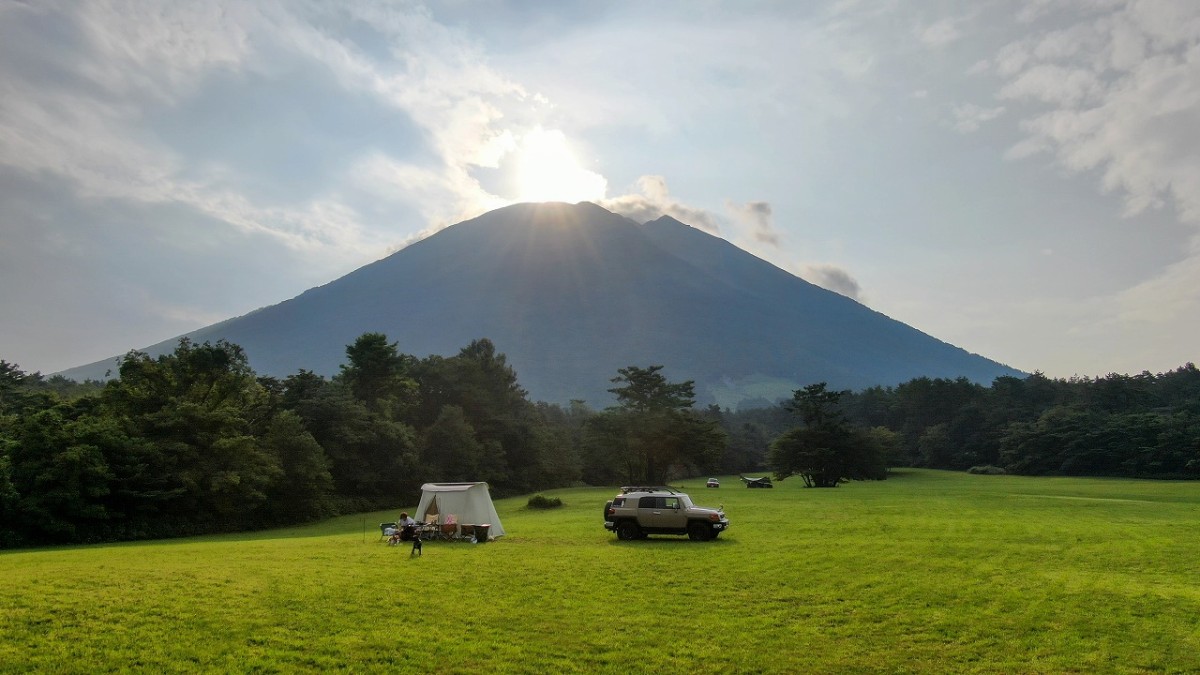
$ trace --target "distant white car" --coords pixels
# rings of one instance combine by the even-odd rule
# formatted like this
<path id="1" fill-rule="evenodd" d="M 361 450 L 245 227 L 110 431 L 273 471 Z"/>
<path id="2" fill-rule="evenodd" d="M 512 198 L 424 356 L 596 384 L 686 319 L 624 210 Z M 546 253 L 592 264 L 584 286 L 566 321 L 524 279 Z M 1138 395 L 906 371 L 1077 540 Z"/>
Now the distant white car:
<path id="1" fill-rule="evenodd" d="M 720 482 L 715 478 L 711 478 L 707 480 L 706 485 L 707 488 L 720 488 Z"/>

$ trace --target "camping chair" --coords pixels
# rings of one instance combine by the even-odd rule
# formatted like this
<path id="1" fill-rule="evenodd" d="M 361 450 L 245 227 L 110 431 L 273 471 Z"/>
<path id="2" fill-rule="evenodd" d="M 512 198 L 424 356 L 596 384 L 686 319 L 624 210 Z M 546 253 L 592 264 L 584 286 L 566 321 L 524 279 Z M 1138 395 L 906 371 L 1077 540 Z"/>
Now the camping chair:
<path id="1" fill-rule="evenodd" d="M 430 539 L 437 538 L 439 531 L 437 523 L 438 515 L 435 513 L 425 514 L 423 522 L 419 526 L 419 531 L 422 539 Z"/>
<path id="2" fill-rule="evenodd" d="M 390 534 L 387 530 L 396 528 L 396 523 L 392 522 L 387 523 L 379 523 L 380 533 L 380 541 L 382 541 L 386 538 L 390 536 Z"/>

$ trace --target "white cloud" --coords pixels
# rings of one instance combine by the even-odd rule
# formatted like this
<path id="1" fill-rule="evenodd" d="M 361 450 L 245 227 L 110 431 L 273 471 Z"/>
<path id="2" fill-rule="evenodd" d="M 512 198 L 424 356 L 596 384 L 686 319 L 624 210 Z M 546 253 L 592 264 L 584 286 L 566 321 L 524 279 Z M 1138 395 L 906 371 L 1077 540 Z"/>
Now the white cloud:
<path id="1" fill-rule="evenodd" d="M 940 48 L 962 38 L 963 34 L 958 25 L 959 20 L 947 17 L 938 20 L 933 23 L 918 30 L 917 35 L 921 42 L 930 48 Z"/>
<path id="2" fill-rule="evenodd" d="M 1032 99 L 1046 104 L 1072 106 L 1090 103 L 1106 93 L 1105 87 L 1097 73 L 1086 68 L 1076 67 L 1065 67 L 1054 64 L 1039 64 L 1023 71 L 1000 90 L 998 95 L 1005 99 Z"/>
<path id="3" fill-rule="evenodd" d="M 649 222 L 665 215 L 717 235 L 720 229 L 717 217 L 705 210 L 688 206 L 677 201 L 670 195 L 665 178 L 661 176 L 648 175 L 640 177 L 637 182 L 637 192 L 602 200 L 598 205 L 640 223 Z"/>
<path id="4" fill-rule="evenodd" d="M 1097 171 L 1104 190 L 1122 195 L 1129 215 L 1172 204 L 1183 220 L 1200 224 L 1200 136 L 1194 131 L 1200 127 L 1200 6 L 1170 2 L 1133 2 L 1099 19 L 1087 15 L 1068 28 L 1036 35 L 1003 48 L 997 72 L 1008 80 L 999 93 L 1002 97 L 1034 106 L 1022 125 L 1029 136 L 1011 149 L 1008 156 L 1018 158 L 1045 151 L 1070 171 Z M 1040 13 L 1044 3 L 1029 5 Z"/>
<path id="5" fill-rule="evenodd" d="M 1191 244 L 1191 256 L 1169 267 L 1160 275 L 1119 293 L 1115 299 L 1117 319 L 1124 324 L 1143 327 L 1147 332 L 1172 333 L 1176 342 L 1186 341 L 1188 351 L 1194 349 L 1194 337 L 1200 334 L 1200 254 L 1200 235 Z M 1182 329 L 1178 324 L 1181 317 L 1188 319 L 1186 329 Z"/>
<path id="6" fill-rule="evenodd" d="M 144 128 L 146 117 L 187 109 L 207 78 L 218 72 L 258 72 L 270 80 L 291 75 L 275 71 L 288 61 L 328 70 L 347 91 L 370 95 L 408 116 L 425 132 L 441 164 L 414 163 L 403 178 L 442 189 L 401 193 L 433 222 L 471 216 L 497 203 L 470 174 L 473 167 L 494 166 L 511 147 L 512 130 L 496 125 L 506 114 L 501 106 L 518 105 L 525 92 L 486 67 L 481 56 L 463 39 L 435 22 L 421 8 L 405 10 L 369 2 L 277 7 L 269 5 L 211 4 L 200 7 L 129 2 L 78 6 L 47 4 L 7 11 L 10 28 L 0 35 L 13 38 L 35 11 L 78 26 L 84 39 L 59 48 L 78 54 L 45 59 L 54 52 L 28 41 L 9 40 L 9 48 L 24 57 L 11 62 L 39 59 L 55 77 L 32 77 L 14 67 L 0 69 L 0 162 L 35 175 L 42 171 L 70 178 L 83 197 L 187 204 L 237 228 L 271 233 L 291 247 L 313 240 L 353 249 L 374 246 L 356 209 L 332 194 L 310 196 L 310 205 L 271 204 L 229 180 L 218 165 L 201 170 Z M 386 61 L 368 55 L 336 31 L 337 22 L 364 21 L 391 41 Z M 335 213 L 349 222 L 335 227 L 328 216 Z M 362 176 L 353 171 L 344 177 L 357 183 Z M 372 152 L 362 159 L 370 165 Z"/>
<path id="7" fill-rule="evenodd" d="M 956 106 L 952 111 L 955 118 L 954 128 L 961 133 L 968 133 L 976 131 L 985 123 L 1001 116 L 1006 111 L 1002 105 L 992 108 L 985 108 L 974 104 L 969 103 Z"/>
<path id="8" fill-rule="evenodd" d="M 1101 190 L 1121 198 L 1128 218 L 1167 209 L 1182 222 L 1200 227 L 1200 59 L 1200 4 L 1169 1 L 1118 2 L 1113 0 L 1060 2 L 1028 1 L 1019 16 L 1038 25 L 1056 25 L 1055 30 L 1040 30 L 999 50 L 991 65 L 1004 82 L 998 94 L 1024 115 L 1019 126 L 1026 134 L 1005 153 L 1012 161 L 1043 155 L 1068 172 L 1093 177 Z M 1092 299 L 1072 322 L 1071 334 L 1092 358 L 1137 371 L 1139 364 L 1161 362 L 1163 358 L 1183 358 L 1194 352 L 1194 336 L 1200 328 L 1200 247 L 1195 240 L 1181 259 L 1122 292 Z M 1079 357 L 1059 355 L 1064 362 Z"/>
<path id="9" fill-rule="evenodd" d="M 434 21 L 421 6 L 370 2 L 288 3 L 228 1 L 195 5 L 129 0 L 82 4 L 51 1 L 0 7 L 0 202 L 33 184 L 57 203 L 2 210 L 5 218 L 29 219 L 60 210 L 74 217 L 0 223 L 5 247 L 18 252 L 50 247 L 43 260 L 55 261 L 20 277 L 26 287 L 48 287 L 42 276 L 70 268 L 78 286 L 110 289 L 76 318 L 82 325 L 98 316 L 120 317 L 125 329 L 61 330 L 59 317 L 37 316 L 18 334 L 25 350 L 61 367 L 154 341 L 277 300 L 382 256 L 416 230 L 428 231 L 507 203 L 481 186 L 472 171 L 499 165 L 521 133 L 536 127 L 539 107 L 548 105 L 487 66 L 485 57 L 462 35 Z M 166 260 L 188 268 L 195 287 L 215 287 L 265 274 L 273 282 L 220 297 L 172 298 L 150 274 Z M 79 336 L 52 359 L 35 342 L 41 332 Z M 36 292 L 0 296 L 0 310 L 27 310 Z M 56 287 L 40 301 L 61 307 L 72 292 Z M 344 119 L 369 122 L 361 128 L 339 127 L 343 107 L 361 112 Z M 146 219 L 131 223 L 92 215 L 103 211 Z M 16 272 L 9 265 L 0 284 L 14 290 Z M 245 267 L 244 246 L 265 269 Z M 132 337 L 134 323 L 145 337 Z"/>
<path id="10" fill-rule="evenodd" d="M 719 218 L 709 212 L 681 204 L 670 195 L 665 179 L 660 176 L 642 176 L 638 182 L 639 193 L 624 195 L 602 201 L 600 205 L 637 222 L 647 222 L 666 215 L 714 234 L 719 234 Z M 738 225 L 746 230 L 753 244 L 745 248 L 750 251 L 764 244 L 776 250 L 780 248 L 781 236 L 774 224 L 772 207 L 768 202 L 756 201 L 741 204 L 726 200 L 726 209 Z M 796 274 L 807 281 L 860 302 L 864 302 L 860 284 L 848 271 L 836 265 L 821 263 L 799 265 Z"/>

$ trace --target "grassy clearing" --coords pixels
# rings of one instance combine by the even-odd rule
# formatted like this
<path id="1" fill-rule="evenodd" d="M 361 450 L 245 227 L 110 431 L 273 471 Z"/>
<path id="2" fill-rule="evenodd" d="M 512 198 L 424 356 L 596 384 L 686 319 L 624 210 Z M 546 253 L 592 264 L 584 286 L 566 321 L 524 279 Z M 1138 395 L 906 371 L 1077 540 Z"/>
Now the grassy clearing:
<path id="1" fill-rule="evenodd" d="M 380 545 L 376 524 L 395 512 L 337 519 L 309 526 L 249 535 L 0 553 L 0 672 L 186 671 L 639 672 L 996 672 L 1199 672 L 1200 661 L 1200 484 L 1117 480 L 1051 479 L 904 471 L 884 483 L 851 483 L 835 490 L 807 490 L 791 479 L 772 490 L 745 490 L 734 477 L 719 490 L 706 490 L 701 479 L 683 482 L 700 504 L 724 503 L 733 525 L 718 541 L 698 544 L 677 536 L 622 543 L 600 528 L 601 509 L 612 488 L 547 491 L 567 503 L 561 510 L 527 510 L 524 496 L 496 503 L 509 536 L 489 545 L 426 543 L 424 557 L 410 560 L 408 548 Z"/>

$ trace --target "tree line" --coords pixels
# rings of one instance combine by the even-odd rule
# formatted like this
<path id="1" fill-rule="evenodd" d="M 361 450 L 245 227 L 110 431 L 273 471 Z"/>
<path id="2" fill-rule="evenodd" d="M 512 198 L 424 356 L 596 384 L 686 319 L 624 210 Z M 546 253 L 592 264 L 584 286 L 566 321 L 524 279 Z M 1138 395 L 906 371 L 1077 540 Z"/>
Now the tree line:
<path id="1" fill-rule="evenodd" d="M 845 453 L 882 453 L 884 465 L 1038 475 L 1095 476 L 1175 479 L 1200 479 L 1200 372 L 1192 362 L 1166 373 L 1114 374 L 1096 378 L 1051 379 L 1038 372 L 1026 378 L 999 377 L 988 387 L 964 379 L 917 378 L 894 387 L 875 387 L 857 392 L 841 392 L 821 404 L 837 417 L 836 427 L 862 435 Z M 794 399 L 770 408 L 723 413 L 732 438 L 753 438 L 762 463 L 782 476 L 790 473 L 789 456 L 764 439 L 785 439 L 794 423 L 792 411 L 803 404 L 804 390 L 798 390 Z M 755 456 L 751 450 L 744 465 L 751 464 Z"/>
<path id="2" fill-rule="evenodd" d="M 1168 373 L 1061 379 L 1000 377 L 987 387 L 966 380 L 918 378 L 894 387 L 834 392 L 821 383 L 807 386 L 776 406 L 737 411 L 695 407 L 694 382 L 670 382 L 659 365 L 621 367 L 611 381 L 616 405 L 597 411 L 578 399 L 564 406 L 530 401 L 505 357 L 487 338 L 473 341 L 453 357 L 404 355 L 384 334 L 366 333 L 349 346 L 339 373 L 329 378 L 303 369 L 283 379 L 256 375 L 239 346 L 225 342 L 196 344 L 184 338 L 172 353 L 156 357 L 134 351 L 119 360 L 119 378 L 105 383 L 46 378 L 0 360 L 0 547 L 167 537 L 262 528 L 393 506 L 414 498 L 423 482 L 487 481 L 498 497 L 569 485 L 656 484 L 703 473 L 771 472 L 779 479 L 796 475 L 812 487 L 832 487 L 845 480 L 885 478 L 887 467 L 908 466 L 1030 474 L 1200 478 L 1200 372 L 1192 363 Z"/>
<path id="3" fill-rule="evenodd" d="M 487 481 L 497 496 L 581 483 L 652 482 L 715 468 L 726 438 L 717 421 L 694 410 L 693 383 L 669 383 L 658 366 L 622 368 L 613 380 L 617 405 L 597 413 L 578 400 L 565 407 L 531 402 L 504 357 L 487 338 L 473 341 L 454 356 L 417 358 L 403 353 L 381 333 L 366 333 L 349 346 L 339 373 L 330 379 L 303 369 L 283 379 L 257 376 L 240 346 L 224 342 L 197 344 L 184 338 L 172 353 L 156 357 L 134 351 L 120 359 L 117 380 L 79 384 L 59 377 L 45 378 L 0 360 L 0 546 L 141 539 L 255 529 L 392 506 L 415 498 L 423 482 Z"/>

